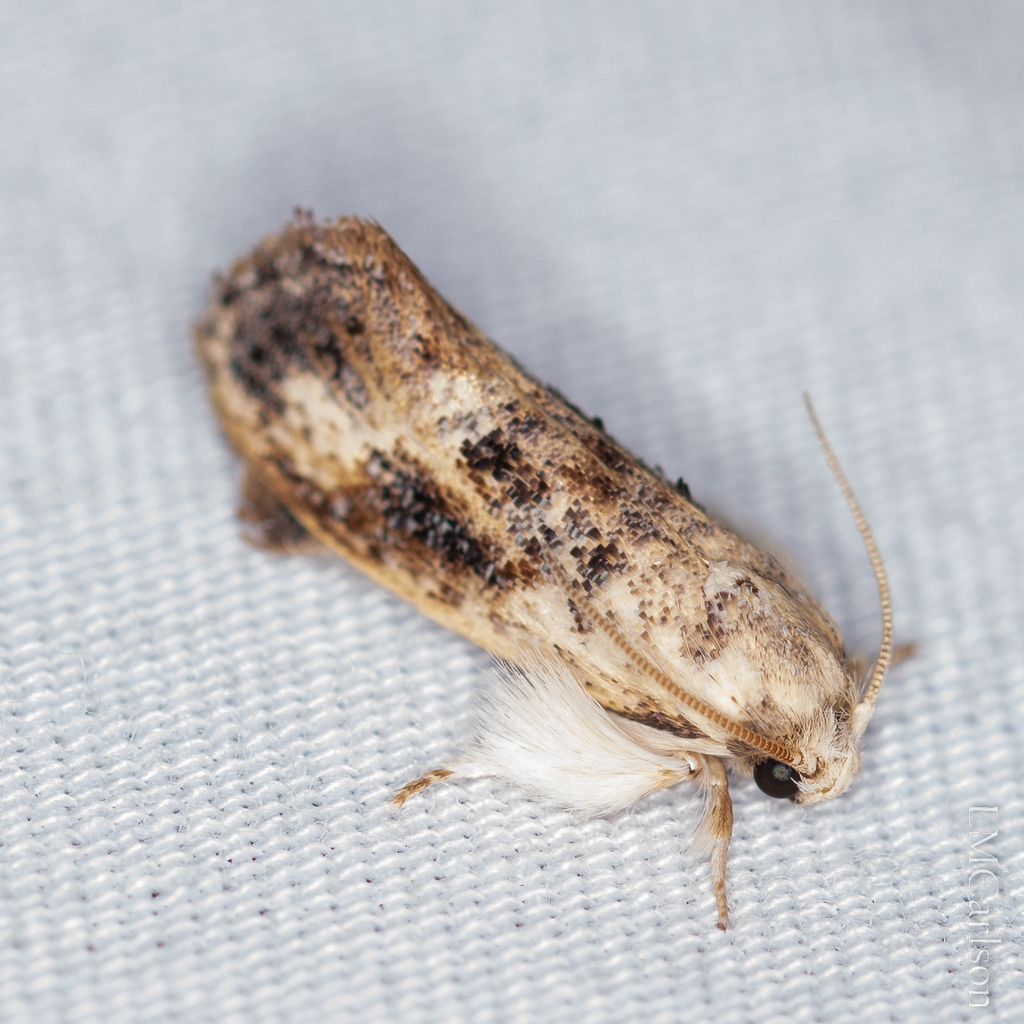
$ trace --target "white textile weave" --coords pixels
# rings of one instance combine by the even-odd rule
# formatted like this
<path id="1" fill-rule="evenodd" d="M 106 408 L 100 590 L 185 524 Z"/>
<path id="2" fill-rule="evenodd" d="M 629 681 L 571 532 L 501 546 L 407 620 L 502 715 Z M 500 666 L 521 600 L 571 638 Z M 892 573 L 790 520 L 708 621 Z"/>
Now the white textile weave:
<path id="1" fill-rule="evenodd" d="M 1024 150 L 1024 8 L 1015 0 L 597 0 L 346 2 L 9 2 L 0 18 L 0 1024 L 399 1022 L 403 1024 L 740 1024 L 1024 1021 L 1022 727 L 1024 703 Z M 878 536 L 893 582 L 898 641 L 917 641 L 919 656 L 891 673 L 864 745 L 865 770 L 841 800 L 800 810 L 736 781 L 730 932 L 718 933 L 706 863 L 688 856 L 694 797 L 681 786 L 611 818 L 581 822 L 491 780 L 437 786 L 394 813 L 388 794 L 459 749 L 488 657 L 336 561 L 270 557 L 241 543 L 234 518 L 238 468 L 211 413 L 189 335 L 215 269 L 280 225 L 295 205 L 378 218 L 447 298 L 647 461 L 687 480 L 696 498 L 794 555 L 856 649 L 870 656 L 878 636 L 877 596 L 859 540 L 806 421 L 800 391 L 809 389 Z M 969 917 L 970 858 L 990 854 L 974 893 L 999 892 Z"/>

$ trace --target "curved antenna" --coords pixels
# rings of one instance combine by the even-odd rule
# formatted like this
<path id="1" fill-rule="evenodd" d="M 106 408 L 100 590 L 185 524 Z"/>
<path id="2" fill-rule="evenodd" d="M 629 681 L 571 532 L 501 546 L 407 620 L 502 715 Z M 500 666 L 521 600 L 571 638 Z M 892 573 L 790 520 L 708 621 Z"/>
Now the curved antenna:
<path id="1" fill-rule="evenodd" d="M 595 609 L 595 613 L 587 618 L 591 625 L 601 630 L 626 656 L 640 672 L 659 685 L 683 705 L 716 725 L 735 739 L 781 763 L 792 764 L 797 752 L 788 746 L 764 736 L 734 722 L 701 698 L 687 692 L 632 644 L 615 625 Z M 559 578 L 566 593 L 575 596 L 564 568 L 553 559 L 546 563 Z M 587 595 L 588 602 L 592 599 Z"/>
<path id="2" fill-rule="evenodd" d="M 684 690 L 633 646 L 612 623 L 595 614 L 590 621 L 604 632 L 644 674 L 659 684 L 682 704 L 713 723 L 739 741 L 782 763 L 792 764 L 796 752 L 785 745 L 737 724 L 706 702 Z"/>
<path id="3" fill-rule="evenodd" d="M 870 528 L 853 492 L 852 488 L 827 438 L 819 420 L 808 392 L 804 392 L 803 397 L 809 417 L 827 461 L 843 493 L 865 545 L 876 580 L 882 613 L 882 640 L 872 675 L 861 699 L 860 707 L 873 707 L 891 660 L 893 626 L 889 584 L 881 557 Z"/>

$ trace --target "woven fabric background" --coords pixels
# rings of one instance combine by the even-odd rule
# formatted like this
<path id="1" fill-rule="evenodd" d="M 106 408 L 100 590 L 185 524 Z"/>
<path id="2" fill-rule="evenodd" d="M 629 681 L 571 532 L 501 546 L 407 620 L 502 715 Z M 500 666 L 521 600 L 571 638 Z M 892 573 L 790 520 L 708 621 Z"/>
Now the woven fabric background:
<path id="1" fill-rule="evenodd" d="M 593 2 L 55 2 L 8 0 L 0 19 L 0 1022 L 402 1022 L 553 1024 L 1022 1021 L 1022 729 L 1024 645 L 1024 8 L 1015 0 L 648 0 Z M 388 794 L 459 748 L 488 658 L 337 561 L 270 557 L 241 543 L 234 518 L 238 470 L 210 410 L 188 331 L 207 298 L 210 273 L 282 223 L 295 205 L 379 218 L 440 291 L 520 359 L 710 506 L 795 556 L 855 647 L 870 656 L 879 636 L 877 598 L 859 539 L 805 420 L 800 391 L 810 390 L 876 531 L 892 577 L 899 641 L 917 641 L 920 654 L 892 673 L 865 743 L 865 770 L 842 799 L 800 811 L 737 780 L 730 871 L 733 929 L 717 932 L 706 864 L 687 853 L 693 799 L 683 789 L 660 793 L 614 819 L 579 822 L 492 780 L 436 788 L 393 814 Z M 969 807 L 999 807 L 986 884 L 1000 886 L 986 913 L 968 918 Z M 992 957 L 969 975 L 970 920 Z M 972 977 L 991 1003 L 969 1009 Z"/>

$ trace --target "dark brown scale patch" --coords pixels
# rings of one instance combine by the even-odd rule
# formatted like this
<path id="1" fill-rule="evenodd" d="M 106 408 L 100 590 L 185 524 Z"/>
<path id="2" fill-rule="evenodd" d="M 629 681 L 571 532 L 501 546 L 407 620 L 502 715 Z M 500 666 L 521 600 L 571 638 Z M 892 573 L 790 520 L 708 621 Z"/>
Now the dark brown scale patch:
<path id="1" fill-rule="evenodd" d="M 328 330 L 313 343 L 313 351 L 326 372 L 327 377 L 339 383 L 349 402 L 358 409 L 363 409 L 369 400 L 367 390 L 362 378 L 345 356 L 345 342 L 334 331 Z"/>
<path id="2" fill-rule="evenodd" d="M 623 508 L 619 516 L 619 521 L 624 531 L 629 538 L 631 543 L 642 544 L 652 540 L 666 541 L 667 539 L 652 517 L 645 512 L 632 506 L 628 506 Z"/>
<path id="3" fill-rule="evenodd" d="M 437 367 L 440 363 L 440 347 L 435 337 L 428 337 L 416 332 L 413 336 L 413 350 L 425 368 L 430 369 Z"/>
<path id="4" fill-rule="evenodd" d="M 619 473 L 623 473 L 628 470 L 627 458 L 621 450 L 601 436 L 593 434 L 583 439 L 588 448 L 607 466 Z"/>
<path id="5" fill-rule="evenodd" d="M 534 416 L 528 413 L 519 414 L 521 406 L 518 400 L 513 400 L 504 406 L 505 411 L 511 415 L 506 428 L 510 434 L 524 436 L 528 435 L 535 436 L 544 432 L 545 426 L 543 419 Z"/>
<path id="6" fill-rule="evenodd" d="M 528 587 L 533 585 L 537 578 L 539 571 L 537 567 L 529 561 L 521 560 L 514 562 L 508 560 L 500 570 L 499 577 L 503 583 L 512 584 L 519 582 Z"/>
<path id="7" fill-rule="evenodd" d="M 684 739 L 706 739 L 707 735 L 690 722 L 678 715 L 670 717 L 645 701 L 641 701 L 625 712 L 618 712 L 625 717 L 659 730 L 673 734 Z"/>
<path id="8" fill-rule="evenodd" d="M 622 572 L 629 564 L 613 543 L 607 545 L 599 544 L 587 551 L 575 546 L 569 553 L 577 558 L 577 572 L 584 580 L 584 587 L 589 593 L 591 588 L 588 583 L 601 586 L 612 572 Z"/>
<path id="9" fill-rule="evenodd" d="M 349 400 L 361 407 L 366 401 L 365 386 L 344 354 L 354 338 L 365 330 L 359 311 L 350 308 L 350 303 L 361 303 L 361 291 L 352 268 L 328 257 L 314 238 L 315 232 L 303 220 L 273 244 L 260 248 L 234 268 L 230 279 L 220 283 L 220 303 L 238 306 L 238 325 L 229 356 L 230 370 L 248 392 L 274 414 L 283 411 L 283 402 L 276 388 L 289 370 L 314 370 L 339 381 Z"/>
<path id="10" fill-rule="evenodd" d="M 596 503 L 606 505 L 619 504 L 626 496 L 626 490 L 609 476 L 603 473 L 593 473 L 581 470 L 572 464 L 563 464 L 558 472 L 565 481 L 565 486 L 583 494 L 590 496 Z"/>
<path id="11" fill-rule="evenodd" d="M 469 439 L 463 440 L 460 450 L 469 469 L 474 472 L 489 473 L 497 481 L 505 480 L 515 468 L 523 454 L 516 443 L 503 440 L 503 433 L 500 428 L 496 428 L 475 443 L 471 443 Z"/>
<path id="12" fill-rule="evenodd" d="M 575 540 L 584 535 L 588 527 L 589 518 L 578 499 L 574 499 L 573 504 L 568 507 L 563 515 L 563 520 L 566 524 L 566 534 L 571 540 Z"/>
<path id="13" fill-rule="evenodd" d="M 578 633 L 586 633 L 591 631 L 592 627 L 580 611 L 577 605 L 572 599 L 568 599 L 567 604 L 576 626 Z"/>
<path id="14" fill-rule="evenodd" d="M 282 292 L 276 292 L 269 297 L 243 296 L 238 329 L 231 343 L 230 368 L 235 377 L 252 397 L 278 415 L 284 412 L 285 403 L 276 390 L 289 368 L 311 369 L 312 364 L 296 330 L 302 321 L 297 299 Z M 263 308 L 246 309 L 259 304 Z"/>
<path id="15" fill-rule="evenodd" d="M 469 478 L 475 488 L 495 509 L 500 508 L 507 497 L 518 510 L 529 505 L 540 505 L 549 495 L 550 489 L 543 470 L 536 469 L 527 462 L 518 444 L 509 438 L 501 428 L 496 428 L 475 442 L 468 438 L 461 443 L 460 452 L 465 462 Z M 527 417 L 512 420 L 516 432 L 521 433 L 536 430 L 536 422 Z M 502 491 L 497 493 L 485 482 L 485 476 L 506 485 Z M 514 407 L 518 403 L 508 403 Z"/>
<path id="16" fill-rule="evenodd" d="M 537 537 L 531 536 L 524 546 L 523 551 L 525 555 L 532 559 L 537 558 L 540 554 L 542 549 L 541 544 Z"/>
<path id="17" fill-rule="evenodd" d="M 718 602 L 706 601 L 706 618 L 708 630 L 713 637 L 718 640 L 723 640 L 726 636 L 727 632 L 723 605 Z"/>
<path id="18" fill-rule="evenodd" d="M 681 645 L 679 654 L 681 658 L 688 658 L 700 665 L 716 659 L 724 648 L 723 644 L 714 636 L 706 622 L 696 622 L 683 627 L 681 631 Z"/>
<path id="19" fill-rule="evenodd" d="M 393 535 L 418 541 L 440 556 L 449 564 L 469 570 L 489 584 L 499 583 L 494 556 L 489 552 L 487 544 L 474 536 L 469 527 L 462 523 L 429 479 L 416 473 L 397 468 L 378 451 L 373 451 L 367 471 L 374 483 L 366 491 L 366 502 L 378 510 L 388 535 L 384 545 L 401 543 Z"/>
<path id="20" fill-rule="evenodd" d="M 539 492 L 535 491 L 526 481 L 516 477 L 511 482 L 506 491 L 506 495 L 511 499 L 516 508 L 522 508 L 532 501 L 538 502 L 541 496 Z"/>
<path id="21" fill-rule="evenodd" d="M 368 482 L 362 486 L 325 491 L 296 472 L 291 460 L 284 456 L 274 463 L 281 476 L 289 482 L 296 502 L 315 514 L 326 530 L 345 547 L 362 547 L 365 555 L 375 561 L 383 561 L 389 552 L 409 551 L 411 542 L 421 545 L 441 558 L 452 569 L 469 571 L 489 585 L 504 587 L 509 583 L 497 569 L 499 553 L 485 539 L 477 538 L 450 507 L 430 480 L 414 471 L 398 468 L 378 451 L 373 451 L 367 467 Z M 443 583 L 438 597 L 446 603 L 456 605 L 462 601 L 462 594 Z M 408 567 L 413 576 L 423 570 L 422 552 Z M 529 571 L 521 572 L 517 564 L 515 573 L 524 580 Z"/>

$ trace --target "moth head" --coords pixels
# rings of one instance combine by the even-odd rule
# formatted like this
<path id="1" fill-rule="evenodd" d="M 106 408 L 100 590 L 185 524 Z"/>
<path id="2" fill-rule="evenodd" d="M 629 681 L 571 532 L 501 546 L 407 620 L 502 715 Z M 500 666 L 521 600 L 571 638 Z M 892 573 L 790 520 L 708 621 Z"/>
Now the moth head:
<path id="1" fill-rule="evenodd" d="M 759 761 L 754 768 L 754 779 L 759 789 L 770 797 L 788 799 L 797 804 L 807 804 L 821 801 L 836 796 L 845 791 L 860 765 L 859 755 L 838 761 L 830 762 L 825 771 L 821 772 L 816 779 L 805 781 L 801 773 L 791 766 L 775 760 Z"/>
<path id="2" fill-rule="evenodd" d="M 815 803 L 838 796 L 847 789 L 861 768 L 860 735 L 853 732 L 854 715 L 849 704 L 828 709 L 815 716 L 808 729 L 790 748 L 782 750 L 779 755 L 756 758 L 752 766 L 755 783 L 769 797 L 789 799 L 800 805 Z"/>
<path id="3" fill-rule="evenodd" d="M 813 770 L 801 772 L 793 768 L 796 791 L 791 797 L 796 804 L 805 805 L 819 802 L 833 798 L 845 792 L 861 768 L 861 756 L 858 742 L 849 731 L 835 733 L 825 752 L 817 757 Z M 773 774 L 778 775 L 780 770 L 775 769 Z"/>

